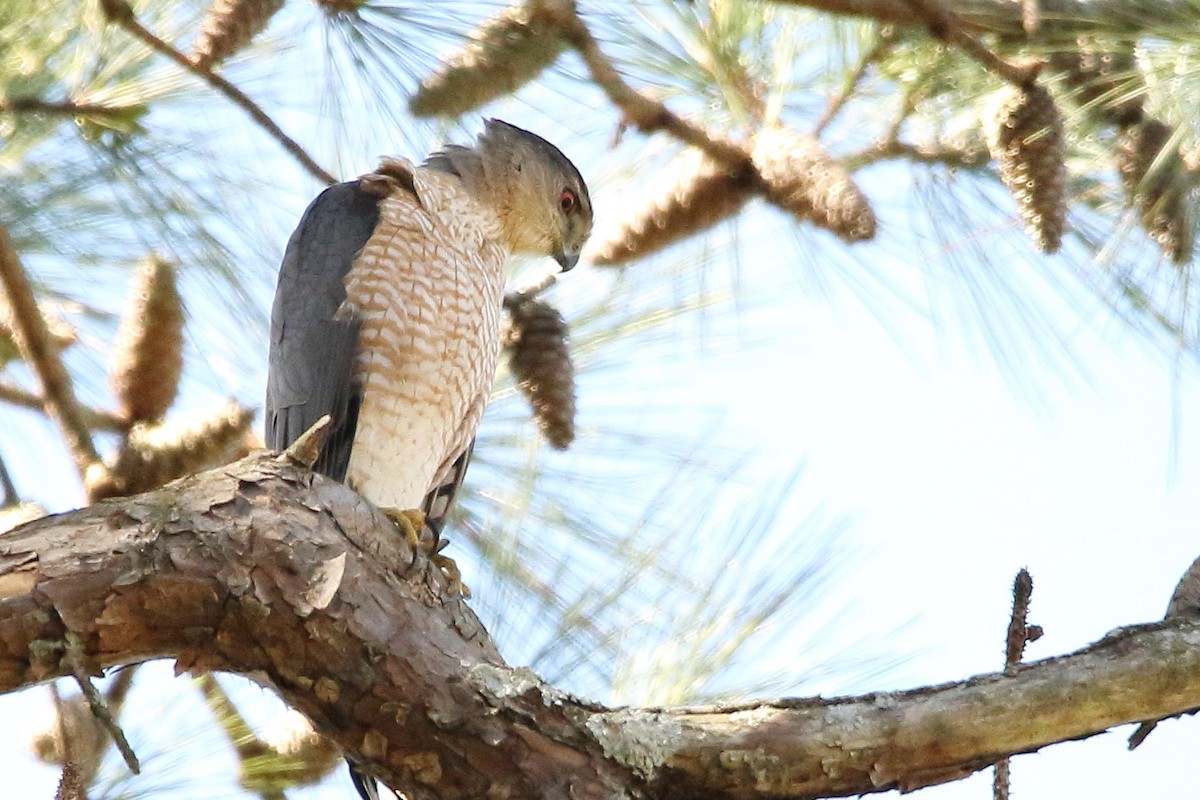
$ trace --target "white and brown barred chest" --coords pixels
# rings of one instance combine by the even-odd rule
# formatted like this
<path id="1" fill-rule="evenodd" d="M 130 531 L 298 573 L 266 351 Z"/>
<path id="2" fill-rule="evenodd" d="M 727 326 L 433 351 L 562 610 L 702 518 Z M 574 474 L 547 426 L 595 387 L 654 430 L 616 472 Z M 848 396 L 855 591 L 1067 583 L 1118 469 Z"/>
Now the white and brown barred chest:
<path id="1" fill-rule="evenodd" d="M 500 225 L 491 212 L 468 195 L 453 176 L 415 168 L 412 173 L 417 195 L 400 188 L 380 202 L 380 218 L 375 230 L 346 279 L 347 309 L 361 318 L 358 370 L 364 393 L 348 471 L 348 482 L 380 508 L 415 509 L 473 437 L 494 378 L 497 360 L 506 250 L 500 242 Z"/>

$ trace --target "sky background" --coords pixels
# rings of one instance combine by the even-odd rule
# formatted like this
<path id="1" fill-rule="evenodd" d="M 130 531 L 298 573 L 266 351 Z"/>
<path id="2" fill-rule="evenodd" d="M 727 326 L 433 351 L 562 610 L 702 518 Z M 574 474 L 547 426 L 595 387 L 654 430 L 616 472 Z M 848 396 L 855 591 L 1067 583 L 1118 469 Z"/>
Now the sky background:
<path id="1" fill-rule="evenodd" d="M 1118 626 L 1160 619 L 1176 581 L 1200 551 L 1194 525 L 1200 517 L 1200 388 L 1190 358 L 1132 332 L 1075 280 L 1065 260 L 1035 259 L 1021 246 L 1011 207 L 998 200 L 995 227 L 981 235 L 1058 343 L 1033 348 L 1012 317 L 988 315 L 966 301 L 947 264 L 955 252 L 912 218 L 917 202 L 900 168 L 877 168 L 863 174 L 863 186 L 879 210 L 884 246 L 847 247 L 758 206 L 705 242 L 635 266 L 639 287 L 656 286 L 630 303 L 669 303 L 704 289 L 715 298 L 704 314 L 688 315 L 642 346 L 581 366 L 580 449 L 546 456 L 548 467 L 623 486 L 630 474 L 622 459 L 639 460 L 628 434 L 649 433 L 745 454 L 743 466 L 722 488 L 713 535 L 733 534 L 763 497 L 757 490 L 797 474 L 760 551 L 719 565 L 735 572 L 747 561 L 760 565 L 810 518 L 836 527 L 837 568 L 803 616 L 774 621 L 760 636 L 761 670 L 787 672 L 813 654 L 847 648 L 888 668 L 872 675 L 816 669 L 784 694 L 857 693 L 956 680 L 1001 667 L 1013 575 L 1024 565 L 1035 579 L 1030 621 L 1043 626 L 1046 635 L 1027 649 L 1028 661 L 1076 650 Z M 1136 753 L 1125 752 L 1126 729 L 1014 760 L 1013 795 L 1024 799 L 1194 796 L 1200 782 L 1188 767 L 1199 731 L 1191 718 L 1164 723 Z M 145 711 L 134 744 L 159 755 L 145 789 L 176 781 L 173 798 L 229 797 L 229 786 L 189 780 L 212 770 L 232 770 L 225 748 L 203 734 L 206 710 L 171 677 L 170 664 L 155 664 L 139 676 L 136 700 Z M 245 318 L 231 334 L 219 293 L 196 291 L 189 324 L 189 388 L 185 409 L 228 394 L 258 406 L 265 377 L 265 352 L 238 343 L 266 339 L 261 319 Z M 567 114 L 536 113 L 545 96 L 532 92 L 488 110 L 557 141 L 592 181 L 599 232 L 619 218 L 630 194 L 618 165 L 629 150 L 649 147 L 634 135 L 614 154 L 601 132 L 612 119 L 589 120 L 577 111 L 595 99 L 583 92 Z M 266 248 L 247 253 L 248 291 L 261 315 L 270 307 L 272 273 L 287 236 L 316 188 L 262 142 L 246 146 L 279 172 L 258 218 Z M 30 731 L 47 722 L 46 690 L 39 688 L 0 699 L 0 773 L 8 776 L 13 797 L 52 797 L 58 773 L 27 756 Z M 60 510 L 72 503 L 54 436 L 27 422 L 0 435 L 21 491 Z M 374 121 L 356 143 L 313 146 L 345 176 L 366 171 L 380 152 L 421 155 L 442 133 L 420 125 L 402 135 Z M 614 275 L 584 265 L 564 279 L 553 296 L 568 316 L 614 291 Z M 930 800 L 988 798 L 987 772 L 966 781 L 922 792 Z M 686 639 L 690 610 L 665 604 L 645 611 L 647 628 L 665 625 Z M 280 123 L 319 138 L 321 111 L 280 109 Z M 261 720 L 279 709 L 266 692 L 243 685 L 234 691 Z M 307 57 L 302 46 L 248 83 L 277 78 L 286 91 L 290 66 Z M 297 798 L 351 797 L 349 783 L 340 772 L 335 786 L 294 793 Z M 700 545 L 680 548 L 680 566 L 699 569 L 706 552 Z M 467 571 L 479 607 L 489 609 L 486 578 Z M 229 110 L 205 125 L 236 131 L 242 120 Z M 639 685 L 632 681 L 604 701 L 636 702 Z M 182 759 L 177 741 L 205 742 Z M 675 510 L 681 532 L 692 523 L 685 507 Z M 743 581 L 750 592 L 763 573 L 748 570 Z M 50 452 L 39 471 L 25 455 Z M 997 331 L 1019 344 L 997 350 Z M 651 484 L 673 478 L 661 465 Z M 680 270 L 703 256 L 702 270 Z"/>

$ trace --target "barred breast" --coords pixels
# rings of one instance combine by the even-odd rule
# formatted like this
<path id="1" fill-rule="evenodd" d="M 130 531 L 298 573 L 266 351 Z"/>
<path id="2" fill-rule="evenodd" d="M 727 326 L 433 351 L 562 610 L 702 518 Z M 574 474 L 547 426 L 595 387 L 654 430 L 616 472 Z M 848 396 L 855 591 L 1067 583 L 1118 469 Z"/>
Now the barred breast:
<path id="1" fill-rule="evenodd" d="M 493 212 L 467 194 L 457 176 L 414 167 L 403 159 L 390 159 L 387 166 L 393 174 L 407 170 L 412 189 L 401 184 L 381 202 L 378 226 L 348 273 L 346 309 L 361 319 L 358 373 L 364 391 L 347 474 L 349 485 L 380 508 L 417 509 L 472 440 L 486 403 L 497 365 L 506 250 L 500 242 L 500 225 Z"/>

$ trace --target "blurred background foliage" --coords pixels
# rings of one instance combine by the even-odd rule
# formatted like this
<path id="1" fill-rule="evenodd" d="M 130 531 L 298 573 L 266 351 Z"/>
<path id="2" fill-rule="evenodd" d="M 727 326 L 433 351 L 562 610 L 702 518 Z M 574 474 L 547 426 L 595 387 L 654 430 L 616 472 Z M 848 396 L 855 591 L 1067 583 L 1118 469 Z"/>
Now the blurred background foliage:
<path id="1" fill-rule="evenodd" d="M 793 4 L 745 0 L 413 3 L 370 0 L 146 0 L 135 2 L 7 0 L 0 8 L 0 220 L 59 349 L 99 460 L 90 463 L 62 444 L 68 426 L 43 413 L 43 368 L 29 356 L 30 321 L 11 308 L 0 331 L 0 454 L 12 483 L 6 501 L 11 520 L 149 487 L 256 447 L 270 291 L 288 231 L 324 180 L 271 130 L 273 124 L 324 172 L 345 180 L 370 169 L 379 153 L 415 156 L 478 131 L 481 116 L 497 115 L 545 134 L 573 158 L 591 183 L 598 221 L 589 266 L 555 282 L 542 262 L 514 264 L 512 288 L 536 286 L 570 326 L 574 442 L 561 454 L 546 446 L 509 366 L 502 366 L 451 536 L 478 611 L 511 663 L 529 663 L 555 685 L 611 702 L 666 704 L 861 686 L 904 655 L 892 642 L 862 643 L 837 626 L 846 610 L 819 601 L 853 556 L 839 536 L 847 524 L 805 493 L 802 464 L 761 464 L 751 442 L 723 431 L 721 407 L 705 395 L 723 365 L 776 370 L 777 311 L 790 293 L 856 299 L 887 328 L 921 324 L 973 341 L 1005 372 L 1015 393 L 1040 394 L 1029 361 L 1069 374 L 1076 365 L 1057 316 L 1084 297 L 1183 364 L 1197 355 L 1197 316 L 1191 290 L 1197 150 L 1195 13 L 1013 19 L 1015 3 L 974 3 L 954 25 L 1030 79 L 1017 87 L 1010 74 L 928 34 L 926 25 L 837 16 Z M 102 747 L 90 798 L 188 792 L 187 796 L 318 796 L 320 748 L 288 761 L 286 747 L 261 733 L 280 709 L 264 692 L 231 679 L 197 688 L 155 666 L 141 670 L 122 718 L 148 774 L 135 779 Z M 1048 111 L 1003 110 L 1004 95 L 1036 84 L 1052 98 Z M 621 80 L 672 117 L 662 124 L 621 93 Z M 1052 249 L 1037 237 L 1056 215 L 1063 233 Z M 228 779 L 208 778 L 210 758 L 228 758 Z M 62 761 L 63 748 L 43 736 L 42 759 Z M 771 276 L 745 266 L 774 259 L 783 265 Z M 1021 143 L 1007 152 L 992 142 L 1006 130 Z M 1002 170 L 1026 170 L 1019 187 L 1002 183 Z"/>

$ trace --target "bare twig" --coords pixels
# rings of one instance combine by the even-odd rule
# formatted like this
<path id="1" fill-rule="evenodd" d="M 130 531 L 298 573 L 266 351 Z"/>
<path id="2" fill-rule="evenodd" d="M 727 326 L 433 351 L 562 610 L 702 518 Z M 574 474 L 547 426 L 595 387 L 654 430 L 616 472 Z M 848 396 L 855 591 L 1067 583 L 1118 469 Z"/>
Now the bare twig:
<path id="1" fill-rule="evenodd" d="M 963 23 L 955 13 L 945 8 L 936 0 L 907 0 L 910 6 L 923 15 L 931 36 L 956 46 L 979 63 L 986 69 L 1017 85 L 1026 86 L 1032 84 L 1045 63 L 1037 61 L 1021 64 L 1014 64 L 1004 60 L 968 31 Z"/>
<path id="2" fill-rule="evenodd" d="M 82 774 L 79 766 L 73 760 L 66 760 L 63 766 L 59 783 L 54 800 L 86 800 L 85 788 L 82 781 Z"/>
<path id="3" fill-rule="evenodd" d="M 104 699 L 92 683 L 84 664 L 83 648 L 78 635 L 68 633 L 66 657 L 71 665 L 74 677 L 88 703 L 91 712 L 109 734 L 129 769 L 135 775 L 140 774 L 140 764 L 124 733 L 110 711 Z"/>
<path id="4" fill-rule="evenodd" d="M 1041 626 L 1028 626 L 1027 621 L 1028 609 L 1033 586 L 1031 574 L 1023 567 L 1014 579 L 1013 592 L 1013 605 L 1007 630 L 1006 640 L 1004 674 L 1010 676 L 1016 675 L 1026 644 L 1041 637 L 1042 631 Z M 1007 757 L 995 764 L 993 786 L 993 800 L 1008 800 L 1010 787 L 1010 763 Z"/>
<path id="5" fill-rule="evenodd" d="M 62 429 L 81 476 L 85 474 L 88 467 L 99 461 L 83 411 L 75 396 L 72 383 L 38 306 L 26 273 L 4 227 L 0 224 L 0 280 L 11 311 L 13 332 L 24 361 L 37 376 L 42 385 L 46 410 Z"/>
<path id="6" fill-rule="evenodd" d="M 3 402 L 49 413 L 48 399 L 9 384 L 0 384 L 0 402 Z M 128 429 L 129 422 L 110 412 L 102 411 L 83 406 L 80 410 L 86 426 L 93 430 L 115 431 L 120 432 Z"/>
<path id="7" fill-rule="evenodd" d="M 5 461 L 0 456 L 0 488 L 3 492 L 3 498 L 0 502 L 0 507 L 6 507 L 15 505 L 19 503 L 20 499 L 7 469 Z"/>
<path id="8" fill-rule="evenodd" d="M 115 23 L 162 55 L 173 61 L 182 68 L 196 75 L 242 109 L 306 169 L 314 177 L 327 184 L 334 184 L 337 179 L 316 163 L 300 144 L 285 134 L 279 126 L 252 100 L 232 83 L 209 69 L 199 66 L 180 51 L 158 37 L 138 22 L 131 8 L 125 0 L 101 0 L 101 5 L 108 19 Z"/>

